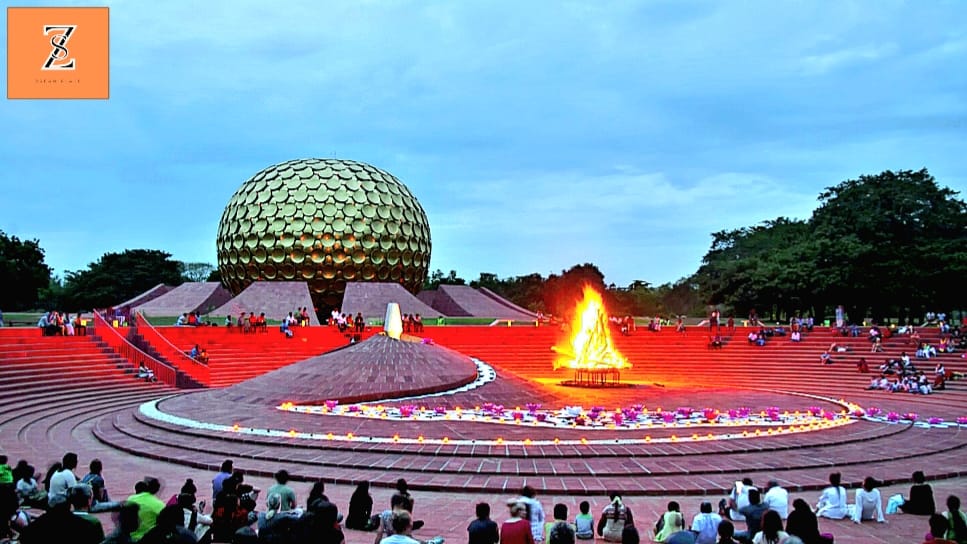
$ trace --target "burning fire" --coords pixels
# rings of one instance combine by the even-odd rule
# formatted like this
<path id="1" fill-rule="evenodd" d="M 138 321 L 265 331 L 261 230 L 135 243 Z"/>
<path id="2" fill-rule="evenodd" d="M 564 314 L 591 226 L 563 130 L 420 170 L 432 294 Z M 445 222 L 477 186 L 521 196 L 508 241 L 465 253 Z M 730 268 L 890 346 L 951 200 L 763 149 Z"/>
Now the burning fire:
<path id="1" fill-rule="evenodd" d="M 629 368 L 631 363 L 615 349 L 612 339 L 607 316 L 600 294 L 589 286 L 584 286 L 584 299 L 579 302 L 571 326 L 572 333 L 569 346 L 556 346 L 551 348 L 560 355 L 554 363 L 554 369 L 562 368 L 583 369 Z"/>

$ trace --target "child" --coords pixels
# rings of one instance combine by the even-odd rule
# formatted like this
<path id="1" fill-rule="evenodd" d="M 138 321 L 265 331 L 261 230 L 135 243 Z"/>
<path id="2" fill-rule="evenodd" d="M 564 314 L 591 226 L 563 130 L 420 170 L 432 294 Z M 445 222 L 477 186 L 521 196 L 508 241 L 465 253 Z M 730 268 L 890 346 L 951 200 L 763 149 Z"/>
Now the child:
<path id="1" fill-rule="evenodd" d="M 594 540 L 594 517 L 589 513 L 590 509 L 590 505 L 588 501 L 582 501 L 579 506 L 580 512 L 575 518 L 576 538 L 582 540 Z"/>
<path id="2" fill-rule="evenodd" d="M 476 510 L 477 519 L 470 523 L 468 527 L 469 539 L 469 544 L 497 544 L 499 541 L 499 533 L 497 524 L 490 519 L 490 507 L 488 503 L 477 503 Z"/>
<path id="3" fill-rule="evenodd" d="M 559 503 L 554 506 L 553 514 L 554 519 L 545 523 L 544 532 L 545 537 L 544 542 L 550 542 L 551 529 L 558 523 L 563 523 L 567 524 L 568 510 L 567 506 L 563 503 Z M 573 532 L 574 527 L 571 527 Z"/>

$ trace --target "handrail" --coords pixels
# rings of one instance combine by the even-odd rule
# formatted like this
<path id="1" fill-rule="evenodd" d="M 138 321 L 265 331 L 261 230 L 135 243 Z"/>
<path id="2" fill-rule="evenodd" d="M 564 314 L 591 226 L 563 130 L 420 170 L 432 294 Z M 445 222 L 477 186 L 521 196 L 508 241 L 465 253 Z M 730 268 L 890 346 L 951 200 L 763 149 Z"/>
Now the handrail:
<path id="1" fill-rule="evenodd" d="M 110 347 L 112 351 L 131 362 L 139 366 L 143 364 L 147 368 L 152 371 L 158 380 L 173 387 L 177 387 L 177 371 L 173 368 L 154 358 L 132 344 L 102 317 L 99 312 L 94 312 L 93 327 L 95 334 Z"/>
<path id="2" fill-rule="evenodd" d="M 172 343 L 153 326 L 148 321 L 140 311 L 135 313 L 135 323 L 139 334 L 163 357 L 178 369 L 185 373 L 200 384 L 206 387 L 211 384 L 210 368 L 189 356 Z"/>

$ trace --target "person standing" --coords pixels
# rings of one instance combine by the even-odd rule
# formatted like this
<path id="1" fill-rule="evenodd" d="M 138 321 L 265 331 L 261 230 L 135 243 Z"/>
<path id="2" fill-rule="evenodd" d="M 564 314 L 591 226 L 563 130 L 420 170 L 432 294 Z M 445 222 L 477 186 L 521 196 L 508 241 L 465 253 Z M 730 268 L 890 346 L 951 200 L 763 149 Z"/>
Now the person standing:
<path id="1" fill-rule="evenodd" d="M 529 485 L 523 488 L 521 497 L 519 500 L 525 504 L 527 508 L 527 513 L 531 528 L 532 536 L 534 542 L 542 542 L 544 529 L 545 513 L 540 502 L 536 498 L 536 491 Z"/>

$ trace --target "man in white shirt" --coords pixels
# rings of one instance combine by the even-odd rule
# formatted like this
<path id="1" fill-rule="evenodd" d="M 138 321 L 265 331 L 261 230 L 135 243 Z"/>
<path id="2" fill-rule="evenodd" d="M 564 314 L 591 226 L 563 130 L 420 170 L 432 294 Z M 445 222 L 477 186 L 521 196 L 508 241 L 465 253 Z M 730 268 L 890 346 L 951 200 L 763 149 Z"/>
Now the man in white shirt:
<path id="1" fill-rule="evenodd" d="M 768 482 L 767 490 L 764 496 L 764 502 L 768 505 L 770 509 L 775 511 L 780 514 L 781 518 L 785 520 L 788 516 L 788 491 L 781 487 L 775 479 Z"/>
<path id="2" fill-rule="evenodd" d="M 409 512 L 398 512 L 393 514 L 392 522 L 392 526 L 394 534 L 381 539 L 378 544 L 443 544 L 445 540 L 441 537 L 434 537 L 422 543 L 414 539 L 410 536 L 412 531 L 412 520 Z"/>
<path id="3" fill-rule="evenodd" d="M 729 517 L 734 521 L 745 521 L 745 516 L 739 512 L 740 509 L 750 505 L 748 494 L 750 489 L 756 489 L 750 478 L 745 478 L 741 481 L 737 481 L 734 486 L 730 495 L 729 512 Z"/>
<path id="4" fill-rule="evenodd" d="M 53 497 L 57 496 L 62 497 L 66 500 L 68 496 L 68 490 L 72 487 L 77 484 L 77 478 L 73 471 L 77 467 L 78 461 L 77 455 L 72 452 L 67 452 L 62 459 L 62 469 L 54 473 L 51 478 L 48 493 L 48 502 L 52 501 Z"/>
<path id="5" fill-rule="evenodd" d="M 544 533 L 545 513 L 540 502 L 536 498 L 536 492 L 530 485 L 523 487 L 522 495 L 519 500 L 527 505 L 530 517 L 529 520 L 531 525 L 532 533 L 535 543 L 543 542 L 544 538 Z"/>

